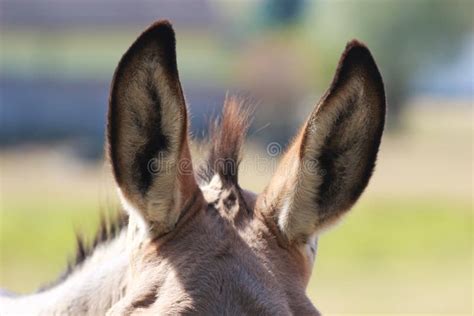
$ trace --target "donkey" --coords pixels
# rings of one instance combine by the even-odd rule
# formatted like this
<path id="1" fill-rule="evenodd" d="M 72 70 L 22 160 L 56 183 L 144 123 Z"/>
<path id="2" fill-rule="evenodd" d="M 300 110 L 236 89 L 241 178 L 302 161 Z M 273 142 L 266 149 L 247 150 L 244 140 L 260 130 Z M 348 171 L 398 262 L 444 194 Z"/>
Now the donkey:
<path id="1" fill-rule="evenodd" d="M 243 189 L 238 184 L 238 169 L 242 144 L 249 125 L 249 111 L 242 107 L 236 98 L 226 98 L 221 123 L 213 129 L 212 142 L 206 163 L 195 171 L 189 150 L 188 114 L 177 68 L 174 31 L 168 21 L 158 21 L 145 30 L 122 57 L 114 74 L 109 101 L 107 133 L 107 150 L 120 198 L 129 221 L 104 225 L 92 249 L 79 242 L 77 263 L 56 283 L 32 295 L 1 297 L 0 311 L 2 315 L 15 314 L 127 315 L 136 314 L 179 315 L 316 315 L 320 314 L 305 294 L 316 253 L 318 236 L 325 229 L 335 224 L 355 203 L 367 185 L 373 171 L 384 126 L 386 105 L 382 78 L 368 49 L 356 40 L 349 42 L 341 58 L 332 83 L 289 147 L 265 190 L 258 195 Z"/>

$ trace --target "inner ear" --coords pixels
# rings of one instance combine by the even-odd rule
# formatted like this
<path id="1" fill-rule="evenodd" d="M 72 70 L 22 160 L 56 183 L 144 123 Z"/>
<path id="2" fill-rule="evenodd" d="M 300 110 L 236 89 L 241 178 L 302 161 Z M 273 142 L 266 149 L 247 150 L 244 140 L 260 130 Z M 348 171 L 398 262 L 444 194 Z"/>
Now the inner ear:
<path id="1" fill-rule="evenodd" d="M 315 170 L 320 176 L 320 182 L 315 199 L 319 212 L 320 221 L 327 217 L 333 216 L 341 210 L 347 210 L 358 198 L 366 187 L 374 168 L 383 130 L 385 118 L 385 100 L 383 83 L 372 56 L 366 47 L 356 41 L 349 43 L 341 59 L 341 62 L 330 89 L 310 118 L 303 141 L 301 155 L 303 161 L 309 160 L 314 162 L 316 166 Z"/>
<path id="2" fill-rule="evenodd" d="M 108 134 L 110 150 L 110 156 L 113 163 L 113 170 L 119 186 L 127 186 L 128 191 L 137 191 L 145 194 L 152 183 L 153 177 L 152 165 L 155 158 L 166 155 L 176 153 L 186 131 L 186 111 L 177 72 L 175 50 L 174 35 L 170 25 L 165 22 L 161 22 L 154 25 L 144 32 L 124 55 L 117 68 L 113 81 L 110 100 Z"/>
<path id="3" fill-rule="evenodd" d="M 144 138 L 144 142 L 137 150 L 134 159 L 132 156 L 132 171 L 137 175 L 136 182 L 137 190 L 144 195 L 150 187 L 153 181 L 153 173 L 160 170 L 153 167 L 153 160 L 160 155 L 165 155 L 169 149 L 170 143 L 170 138 L 166 135 L 164 130 L 156 127 L 163 126 L 162 108 L 161 103 L 154 88 L 149 86 L 149 105 L 150 109 L 145 109 L 147 113 L 142 115 L 132 110 L 130 114 L 132 121 L 130 128 L 134 130 L 133 133 Z"/>

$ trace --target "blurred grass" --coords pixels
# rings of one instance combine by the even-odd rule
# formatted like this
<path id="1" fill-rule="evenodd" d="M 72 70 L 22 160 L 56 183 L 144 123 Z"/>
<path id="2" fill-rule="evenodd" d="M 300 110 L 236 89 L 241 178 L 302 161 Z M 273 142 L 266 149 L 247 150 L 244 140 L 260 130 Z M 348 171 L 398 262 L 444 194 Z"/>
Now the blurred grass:
<path id="1" fill-rule="evenodd" d="M 317 259 L 308 290 L 308 294 L 322 311 L 334 313 L 352 313 L 356 312 L 371 313 L 451 313 L 469 314 L 472 302 L 472 222 L 473 218 L 470 202 L 451 201 L 447 199 L 434 198 L 429 200 L 405 199 L 370 198 L 362 200 L 340 226 L 320 238 Z"/>
<path id="2" fill-rule="evenodd" d="M 469 202 L 450 201 L 441 199 L 423 200 L 408 199 L 404 200 L 387 198 L 383 199 L 372 198 L 363 200 L 343 222 L 340 229 L 323 236 L 322 243 L 327 242 L 329 245 L 323 246 L 328 259 L 336 259 L 331 264 L 337 264 L 339 252 L 352 258 L 351 264 L 363 267 L 370 263 L 370 270 L 377 268 L 385 268 L 391 264 L 399 264 L 397 258 L 406 258 L 438 261 L 448 258 L 468 260 L 471 243 L 470 237 L 472 216 Z"/>
<path id="3" fill-rule="evenodd" d="M 44 197 L 40 198 L 27 199 L 20 201 L 13 206 L 8 203 L 2 203 L 7 211 L 2 211 L 2 220 L 0 240 L 1 258 L 1 267 L 0 272 L 2 286 L 23 292 L 32 291 L 39 285 L 53 280 L 66 266 L 68 257 L 72 259 L 75 249 L 75 242 L 74 227 L 78 227 L 86 235 L 91 236 L 95 230 L 98 220 L 98 214 L 97 209 L 91 201 L 53 199 Z"/>

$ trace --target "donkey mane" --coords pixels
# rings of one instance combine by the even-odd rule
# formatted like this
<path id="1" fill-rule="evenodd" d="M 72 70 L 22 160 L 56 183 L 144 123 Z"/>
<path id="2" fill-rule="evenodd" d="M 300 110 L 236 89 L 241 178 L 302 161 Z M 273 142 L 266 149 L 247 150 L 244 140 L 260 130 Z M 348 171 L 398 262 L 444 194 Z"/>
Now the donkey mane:
<path id="1" fill-rule="evenodd" d="M 210 139 L 211 145 L 207 159 L 200 167 L 197 175 L 200 182 L 209 183 L 215 174 L 219 175 L 224 186 L 234 186 L 238 188 L 238 170 L 241 159 L 241 149 L 248 131 L 251 121 L 250 117 L 253 112 L 253 108 L 245 100 L 234 96 L 230 96 L 225 99 L 222 116 L 210 124 Z"/>
<path id="2" fill-rule="evenodd" d="M 88 243 L 85 237 L 81 234 L 76 234 L 76 239 L 77 247 L 75 256 L 73 261 L 68 264 L 68 269 L 72 269 L 82 264 L 94 251 L 98 246 L 107 242 L 115 238 L 123 228 L 127 227 L 128 221 L 128 215 L 121 209 L 117 214 L 109 215 L 101 215 L 100 218 L 99 227 L 91 243 Z"/>

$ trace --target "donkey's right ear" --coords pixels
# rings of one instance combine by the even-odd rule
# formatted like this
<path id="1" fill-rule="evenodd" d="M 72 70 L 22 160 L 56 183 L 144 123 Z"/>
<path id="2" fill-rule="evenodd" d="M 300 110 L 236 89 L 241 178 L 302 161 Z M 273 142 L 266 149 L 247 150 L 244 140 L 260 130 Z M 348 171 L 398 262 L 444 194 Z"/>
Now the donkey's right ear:
<path id="1" fill-rule="evenodd" d="M 112 164 L 114 176 L 124 205 L 128 212 L 136 212 L 143 220 L 150 232 L 156 236 L 170 231 L 176 223 L 184 204 L 192 198 L 197 189 L 190 156 L 187 131 L 188 123 L 186 105 L 178 75 L 175 47 L 175 39 L 172 27 L 167 21 L 159 21 L 143 32 L 124 55 L 118 65 L 112 83 L 109 105 L 107 133 L 108 143 L 108 153 Z"/>
<path id="2" fill-rule="evenodd" d="M 347 46 L 342 56 L 331 86 L 310 116 L 286 154 L 265 192 L 261 197 L 262 208 L 276 223 L 283 235 L 290 241 L 306 241 L 311 235 L 332 224 L 350 209 L 363 192 L 372 174 L 383 130 L 385 117 L 385 95 L 382 79 L 374 60 L 366 46 L 356 41 L 351 41 Z"/>

